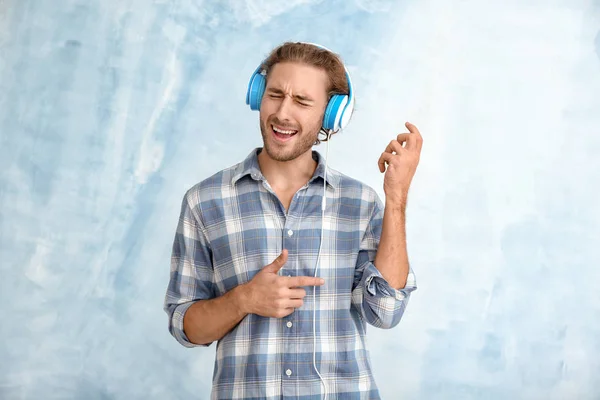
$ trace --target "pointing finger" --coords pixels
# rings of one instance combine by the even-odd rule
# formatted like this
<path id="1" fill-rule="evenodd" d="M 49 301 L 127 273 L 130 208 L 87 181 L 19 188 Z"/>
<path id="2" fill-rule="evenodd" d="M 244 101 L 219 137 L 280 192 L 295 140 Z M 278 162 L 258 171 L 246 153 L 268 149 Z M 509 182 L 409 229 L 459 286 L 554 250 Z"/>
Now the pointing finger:
<path id="1" fill-rule="evenodd" d="M 304 276 L 300 276 L 298 277 L 294 277 L 288 278 L 288 286 L 296 288 L 296 287 L 311 286 L 320 286 L 324 284 L 324 280 L 321 278 L 312 277 Z"/>

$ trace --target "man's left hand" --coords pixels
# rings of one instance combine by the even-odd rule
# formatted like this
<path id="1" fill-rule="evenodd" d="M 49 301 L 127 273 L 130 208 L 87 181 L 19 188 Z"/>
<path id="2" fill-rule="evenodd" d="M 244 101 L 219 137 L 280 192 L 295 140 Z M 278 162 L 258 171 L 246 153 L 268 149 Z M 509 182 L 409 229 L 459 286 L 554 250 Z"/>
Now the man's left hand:
<path id="1" fill-rule="evenodd" d="M 419 163 L 423 139 L 417 127 L 409 122 L 405 124 L 410 133 L 401 133 L 393 140 L 388 145 L 378 160 L 378 164 L 380 172 L 385 173 L 384 180 L 384 190 L 387 199 L 400 205 L 405 206 L 409 188 Z"/>

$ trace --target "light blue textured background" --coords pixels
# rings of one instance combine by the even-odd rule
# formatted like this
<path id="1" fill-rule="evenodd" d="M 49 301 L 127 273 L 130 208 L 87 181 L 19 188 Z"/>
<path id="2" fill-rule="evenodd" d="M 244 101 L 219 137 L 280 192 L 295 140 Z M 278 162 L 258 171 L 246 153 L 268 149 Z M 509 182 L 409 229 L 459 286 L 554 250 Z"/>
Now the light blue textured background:
<path id="1" fill-rule="evenodd" d="M 272 47 L 287 39 L 315 41 L 337 50 L 348 64 L 357 90 L 357 110 L 349 128 L 332 141 L 330 165 L 383 191 L 376 163 L 380 153 L 408 119 L 418 125 L 425 139 L 421 163 L 411 193 L 408 211 L 409 252 L 420 284 L 400 325 L 392 331 L 369 330 L 369 341 L 377 380 L 384 399 L 600 399 L 600 2 L 579 0 L 347 1 L 61 0 L 0 0 L 0 399 L 207 399 L 212 375 L 214 348 L 186 350 L 169 337 L 162 302 L 168 278 L 170 250 L 182 195 L 187 188 L 208 175 L 241 160 L 251 148 L 261 144 L 257 115 L 243 104 L 249 74 Z"/>

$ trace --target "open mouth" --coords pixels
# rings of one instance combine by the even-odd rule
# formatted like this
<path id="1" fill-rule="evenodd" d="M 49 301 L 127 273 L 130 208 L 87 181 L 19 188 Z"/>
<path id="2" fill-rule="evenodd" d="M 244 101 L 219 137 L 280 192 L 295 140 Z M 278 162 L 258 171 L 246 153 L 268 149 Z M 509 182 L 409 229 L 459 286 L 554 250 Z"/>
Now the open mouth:
<path id="1" fill-rule="evenodd" d="M 299 132 L 296 130 L 285 129 L 274 125 L 270 125 L 274 133 L 274 136 L 281 141 L 286 141 L 290 139 Z"/>

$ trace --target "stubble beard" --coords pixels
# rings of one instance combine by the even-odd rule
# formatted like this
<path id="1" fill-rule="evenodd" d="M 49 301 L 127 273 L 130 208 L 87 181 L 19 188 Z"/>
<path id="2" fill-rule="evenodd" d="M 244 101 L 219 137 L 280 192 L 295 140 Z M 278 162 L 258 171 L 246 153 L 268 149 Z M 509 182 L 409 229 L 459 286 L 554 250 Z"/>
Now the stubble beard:
<path id="1" fill-rule="evenodd" d="M 311 127 L 308 134 L 300 130 L 293 139 L 294 143 L 293 148 L 284 148 L 289 145 L 273 145 L 272 140 L 272 134 L 263 121 L 261 119 L 260 124 L 261 133 L 263 140 L 264 149 L 270 158 L 276 161 L 285 162 L 293 160 L 310 150 L 311 150 L 316 141 L 321 126 L 315 127 Z"/>

